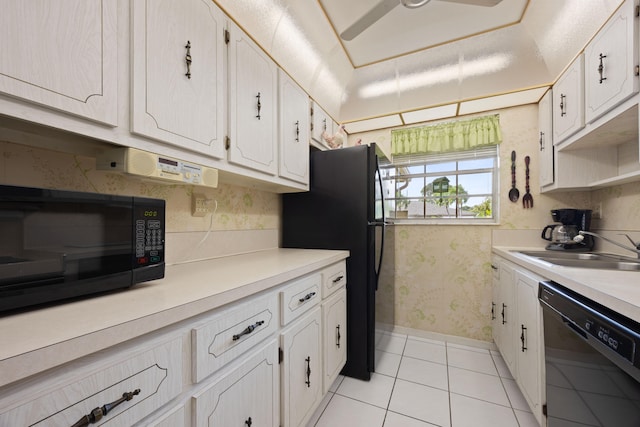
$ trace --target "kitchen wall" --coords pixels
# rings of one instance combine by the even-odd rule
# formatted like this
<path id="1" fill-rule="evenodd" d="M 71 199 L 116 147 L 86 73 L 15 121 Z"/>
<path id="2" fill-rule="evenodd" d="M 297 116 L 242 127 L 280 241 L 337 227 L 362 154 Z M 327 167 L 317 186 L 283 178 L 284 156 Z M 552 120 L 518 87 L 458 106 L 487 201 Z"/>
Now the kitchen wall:
<path id="1" fill-rule="evenodd" d="M 167 248 L 166 261 L 171 264 L 205 258 L 278 247 L 280 195 L 221 183 L 217 189 L 204 189 L 188 185 L 177 185 L 141 180 L 127 175 L 95 170 L 95 158 L 65 153 L 24 145 L 0 141 L 0 184 L 29 186 L 159 198 L 166 200 L 166 232 Z M 194 190 L 218 202 L 215 214 L 202 217 L 191 217 L 191 197 Z"/>
<path id="2" fill-rule="evenodd" d="M 640 186 L 636 183 L 589 192 L 560 193 L 549 195 L 539 195 L 537 105 L 528 105 L 491 112 L 499 114 L 504 139 L 500 147 L 500 223 L 494 226 L 480 225 L 396 225 L 391 227 L 377 297 L 377 321 L 385 324 L 487 341 L 491 340 L 490 316 L 492 275 L 490 262 L 491 256 L 492 234 L 494 230 L 529 230 L 535 244 L 544 245 L 544 241 L 537 238 L 537 233 L 545 224 L 552 223 L 549 213 L 551 209 L 567 207 L 588 208 L 602 202 L 603 220 L 593 220 L 593 228 L 599 229 L 640 231 Z M 531 156 L 531 191 L 534 198 L 534 209 L 523 209 L 522 203 L 511 203 L 506 195 L 511 186 L 510 154 L 513 149 L 517 154 L 517 186 L 524 195 L 524 156 Z M 374 142 L 390 143 L 390 130 L 350 135 L 349 144 L 361 138 L 363 143 Z"/>

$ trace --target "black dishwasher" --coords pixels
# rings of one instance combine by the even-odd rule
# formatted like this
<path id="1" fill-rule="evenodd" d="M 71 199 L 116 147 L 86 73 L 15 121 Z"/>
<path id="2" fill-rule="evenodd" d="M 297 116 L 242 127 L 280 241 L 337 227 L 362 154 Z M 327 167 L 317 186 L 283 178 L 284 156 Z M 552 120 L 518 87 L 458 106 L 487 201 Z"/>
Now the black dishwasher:
<path id="1" fill-rule="evenodd" d="M 543 311 L 546 383 L 546 404 L 545 411 L 549 427 L 574 427 L 587 426 L 610 427 L 640 427 L 640 324 L 554 282 L 541 282 L 539 286 L 539 298 Z"/>

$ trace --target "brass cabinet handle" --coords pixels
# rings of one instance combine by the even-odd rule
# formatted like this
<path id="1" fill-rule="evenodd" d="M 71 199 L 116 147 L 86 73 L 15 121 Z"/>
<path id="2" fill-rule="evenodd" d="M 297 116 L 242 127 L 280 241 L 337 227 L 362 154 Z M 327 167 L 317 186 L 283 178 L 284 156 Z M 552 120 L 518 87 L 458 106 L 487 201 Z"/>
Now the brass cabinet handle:
<path id="1" fill-rule="evenodd" d="M 191 77 L 191 73 L 190 69 L 192 61 L 192 58 L 190 52 L 191 46 L 190 41 L 187 41 L 187 44 L 185 45 L 186 51 L 185 60 L 187 68 L 187 71 L 185 75 L 190 79 Z"/>
<path id="2" fill-rule="evenodd" d="M 92 410 L 90 414 L 85 415 L 71 427 L 84 427 L 98 422 L 112 410 L 123 402 L 132 400 L 134 396 L 138 395 L 141 390 L 137 389 L 131 392 L 127 392 L 123 393 L 122 397 L 113 402 L 105 404 L 101 407 L 97 407 Z"/>
<path id="3" fill-rule="evenodd" d="M 565 106 L 566 106 L 565 103 L 566 96 L 565 94 L 561 94 L 560 97 L 561 100 L 559 105 L 561 113 L 561 117 L 563 117 L 566 115 Z"/>
<path id="4" fill-rule="evenodd" d="M 316 292 L 311 292 L 309 293 L 303 297 L 299 299 L 299 302 L 302 303 L 310 299 L 316 295 Z"/>
<path id="5" fill-rule="evenodd" d="M 600 76 L 599 81 L 600 84 L 602 84 L 604 80 L 608 79 L 605 77 L 603 77 L 604 69 L 603 58 L 606 58 L 607 56 L 600 53 L 599 55 L 599 59 L 600 61 L 597 70 Z"/>
<path id="6" fill-rule="evenodd" d="M 259 321 L 254 324 L 247 326 L 241 333 L 233 335 L 232 339 L 235 341 L 239 340 L 242 336 L 247 335 L 251 333 L 258 327 L 265 323 L 264 321 Z"/>
<path id="7" fill-rule="evenodd" d="M 259 91 L 256 97 L 257 99 L 257 113 L 256 117 L 259 121 L 261 118 L 261 104 L 260 97 L 261 99 L 261 94 Z"/>
<path id="8" fill-rule="evenodd" d="M 521 344 L 521 351 L 524 352 L 528 349 L 527 348 L 525 345 L 525 339 L 526 341 L 525 334 L 527 329 L 522 323 L 521 328 L 521 338 L 520 336 Z"/>
<path id="9" fill-rule="evenodd" d="M 305 359 L 305 360 L 307 363 L 307 368 L 306 373 L 307 379 L 305 382 L 309 389 L 310 387 L 310 377 L 311 373 L 310 364 L 310 356 Z"/>

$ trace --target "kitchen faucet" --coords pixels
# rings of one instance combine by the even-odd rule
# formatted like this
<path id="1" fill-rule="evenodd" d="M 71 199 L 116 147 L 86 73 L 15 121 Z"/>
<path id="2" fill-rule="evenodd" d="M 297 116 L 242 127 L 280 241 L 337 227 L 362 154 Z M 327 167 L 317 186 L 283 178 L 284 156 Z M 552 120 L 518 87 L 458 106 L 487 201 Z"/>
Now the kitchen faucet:
<path id="1" fill-rule="evenodd" d="M 622 244 L 595 233 L 581 230 L 578 235 L 574 237 L 574 241 L 581 243 L 584 239 L 584 235 L 589 235 L 597 237 L 617 246 L 622 248 L 633 252 L 637 254 L 637 255 L 640 260 L 640 242 L 634 242 L 630 236 L 626 234 L 619 234 L 627 237 L 627 238 L 632 244 L 635 248 Z"/>

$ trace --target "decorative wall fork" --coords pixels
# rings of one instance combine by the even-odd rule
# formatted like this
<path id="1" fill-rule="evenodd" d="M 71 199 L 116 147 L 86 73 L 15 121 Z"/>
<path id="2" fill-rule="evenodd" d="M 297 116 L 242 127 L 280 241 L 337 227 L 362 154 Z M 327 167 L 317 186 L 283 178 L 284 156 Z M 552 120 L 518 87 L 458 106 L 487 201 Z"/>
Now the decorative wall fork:
<path id="1" fill-rule="evenodd" d="M 530 157 L 526 156 L 524 160 L 525 162 L 525 179 L 526 177 L 525 188 L 526 192 L 522 199 L 524 209 L 534 207 L 533 198 L 530 193 L 529 178 L 529 173 Z"/>

